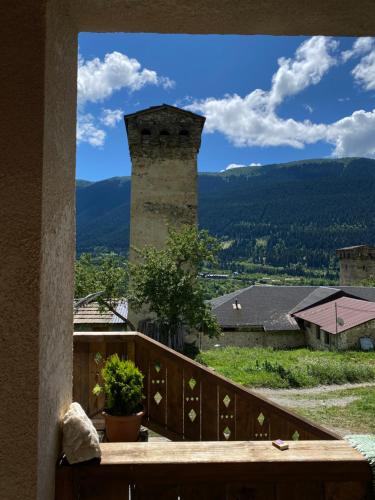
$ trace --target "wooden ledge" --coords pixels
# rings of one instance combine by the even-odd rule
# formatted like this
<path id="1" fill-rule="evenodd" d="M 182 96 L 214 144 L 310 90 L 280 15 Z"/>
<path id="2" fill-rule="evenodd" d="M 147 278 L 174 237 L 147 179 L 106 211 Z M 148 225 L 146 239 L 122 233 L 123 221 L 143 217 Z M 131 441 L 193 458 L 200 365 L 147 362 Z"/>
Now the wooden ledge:
<path id="1" fill-rule="evenodd" d="M 344 440 L 330 441 L 326 440 L 318 441 L 308 440 L 310 441 L 288 441 L 289 450 L 281 451 L 274 447 L 270 441 L 246 441 L 172 442 L 105 443 L 101 443 L 102 457 L 101 466 L 114 465 L 174 464 L 178 465 L 199 464 L 260 463 L 295 463 L 306 462 L 310 463 L 321 462 L 338 464 L 349 462 L 363 464 L 367 464 L 365 458 Z"/>
<path id="2" fill-rule="evenodd" d="M 289 442 L 290 450 L 279 451 L 268 441 L 246 442 L 242 441 L 222 442 L 161 442 L 139 443 L 101 443 L 102 459 L 100 464 L 83 464 L 59 467 L 57 471 L 56 500 L 96 499 L 111 500 L 128 499 L 127 492 L 135 487 L 136 497 L 143 500 L 188 499 L 199 498 L 221 500 L 236 498 L 260 498 L 267 500 L 372 500 L 370 466 L 361 454 L 354 450 L 346 441 L 307 441 Z"/>
<path id="3" fill-rule="evenodd" d="M 215 441 L 205 442 L 101 443 L 102 459 L 99 465 L 78 465 L 79 476 L 104 477 L 110 473 L 111 477 L 119 477 L 132 481 L 173 483 L 191 481 L 247 481 L 251 480 L 262 481 L 297 481 L 295 479 L 311 481 L 370 481 L 371 473 L 369 465 L 363 456 L 345 441 L 291 441 L 289 450 L 281 451 L 272 446 L 271 441 L 246 442 L 242 441 L 222 442 Z"/>

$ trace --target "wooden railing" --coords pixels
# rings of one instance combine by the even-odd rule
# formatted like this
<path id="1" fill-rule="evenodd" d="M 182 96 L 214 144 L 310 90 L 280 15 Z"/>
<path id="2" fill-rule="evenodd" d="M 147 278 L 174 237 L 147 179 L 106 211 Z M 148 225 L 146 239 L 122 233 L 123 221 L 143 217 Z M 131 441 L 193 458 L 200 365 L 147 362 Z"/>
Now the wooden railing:
<path id="1" fill-rule="evenodd" d="M 101 463 L 89 463 L 72 466 L 63 465 L 57 468 L 55 500 L 246 500 L 371 500 L 371 469 L 365 458 L 344 441 L 309 441 L 289 442 L 289 451 L 278 451 L 269 441 L 255 442 L 191 442 L 101 443 L 102 456 Z"/>
<path id="2" fill-rule="evenodd" d="M 144 375 L 145 408 L 146 412 L 144 425 L 173 440 L 204 441 L 237 440 L 266 441 L 280 438 L 286 440 L 330 440 L 339 438 L 334 433 L 290 412 L 245 388 L 234 383 L 192 360 L 139 333 L 77 332 L 74 337 L 73 399 L 81 404 L 88 414 L 92 415 L 104 405 L 103 398 L 92 395 L 92 390 L 96 383 L 100 382 L 100 372 L 103 360 L 111 354 L 116 352 L 121 356 L 132 359 Z"/>

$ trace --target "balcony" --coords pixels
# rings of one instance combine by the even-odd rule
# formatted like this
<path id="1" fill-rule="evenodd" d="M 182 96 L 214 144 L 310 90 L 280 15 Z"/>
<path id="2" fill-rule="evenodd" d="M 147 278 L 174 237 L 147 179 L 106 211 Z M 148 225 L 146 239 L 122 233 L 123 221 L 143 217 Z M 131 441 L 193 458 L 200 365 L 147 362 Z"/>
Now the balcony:
<path id="1" fill-rule="evenodd" d="M 360 454 L 331 432 L 291 413 L 157 342 L 139 333 L 80 333 L 74 333 L 74 354 L 73 399 L 81 404 L 89 415 L 93 415 L 102 408 L 104 401 L 94 396 L 91 389 L 100 379 L 101 360 L 114 352 L 133 360 L 145 375 L 145 426 L 172 440 L 171 442 L 127 443 L 102 443 L 102 460 L 100 464 L 83 464 L 76 466 L 60 466 L 57 471 L 56 500 L 91 499 L 179 499 L 320 500 L 371 500 L 371 473 L 368 463 Z M 271 441 L 279 438 L 289 442 L 290 450 L 280 451 L 272 446 Z"/>

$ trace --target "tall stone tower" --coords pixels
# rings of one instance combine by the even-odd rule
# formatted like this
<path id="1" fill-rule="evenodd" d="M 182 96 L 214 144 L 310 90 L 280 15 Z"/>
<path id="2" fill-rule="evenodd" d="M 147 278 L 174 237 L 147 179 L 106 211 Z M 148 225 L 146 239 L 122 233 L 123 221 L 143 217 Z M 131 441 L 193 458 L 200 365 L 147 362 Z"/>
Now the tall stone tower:
<path id="1" fill-rule="evenodd" d="M 132 164 L 131 195 L 130 244 L 129 259 L 133 262 L 137 257 L 136 249 L 142 249 L 146 244 L 162 249 L 167 238 L 168 226 L 177 227 L 186 224 L 197 224 L 197 159 L 205 117 L 168 105 L 164 104 L 124 116 Z"/>
<path id="2" fill-rule="evenodd" d="M 375 278 L 375 247 L 367 245 L 361 245 L 357 246 L 347 247 L 336 250 L 336 254 L 338 255 L 340 263 L 340 285 L 360 285 L 370 278 Z"/>

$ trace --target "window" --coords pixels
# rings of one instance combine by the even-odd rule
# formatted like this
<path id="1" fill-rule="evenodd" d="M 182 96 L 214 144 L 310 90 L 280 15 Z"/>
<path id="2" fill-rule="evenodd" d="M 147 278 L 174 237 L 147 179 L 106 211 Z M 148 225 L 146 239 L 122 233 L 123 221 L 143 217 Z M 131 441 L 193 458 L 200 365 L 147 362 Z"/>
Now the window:
<path id="1" fill-rule="evenodd" d="M 330 337 L 329 333 L 325 332 L 324 333 L 324 341 L 326 345 L 329 345 L 330 343 Z"/>
<path id="2" fill-rule="evenodd" d="M 320 326 L 318 325 L 314 325 L 315 333 L 316 335 L 316 339 L 320 340 L 321 336 Z"/>

